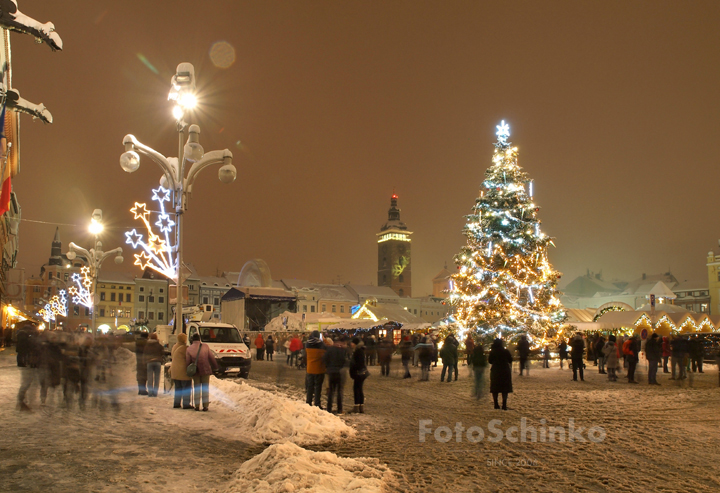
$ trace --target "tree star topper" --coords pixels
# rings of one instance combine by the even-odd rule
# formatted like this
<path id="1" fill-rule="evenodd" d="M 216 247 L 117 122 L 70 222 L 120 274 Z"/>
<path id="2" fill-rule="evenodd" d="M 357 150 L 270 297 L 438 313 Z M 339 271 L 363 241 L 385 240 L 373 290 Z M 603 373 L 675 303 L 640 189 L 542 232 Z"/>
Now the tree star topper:
<path id="1" fill-rule="evenodd" d="M 502 120 L 500 125 L 496 126 L 497 130 L 496 134 L 498 138 L 498 142 L 503 143 L 507 143 L 507 138 L 509 137 L 510 133 L 509 125 Z"/>

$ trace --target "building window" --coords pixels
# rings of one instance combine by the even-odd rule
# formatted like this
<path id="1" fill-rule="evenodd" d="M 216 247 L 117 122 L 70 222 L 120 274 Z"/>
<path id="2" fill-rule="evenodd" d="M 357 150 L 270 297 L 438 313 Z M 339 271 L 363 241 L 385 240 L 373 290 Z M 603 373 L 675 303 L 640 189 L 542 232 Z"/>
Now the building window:
<path id="1" fill-rule="evenodd" d="M 315 313 L 315 306 L 313 305 L 309 308 L 311 308 L 311 313 Z"/>
<path id="2" fill-rule="evenodd" d="M 326 304 L 322 304 L 322 312 L 326 312 L 327 308 L 326 309 Z"/>
<path id="3" fill-rule="evenodd" d="M 105 296 L 105 292 L 101 292 L 100 295 L 100 299 L 101 301 L 105 301 L 106 297 Z"/>
<path id="4" fill-rule="evenodd" d="M 158 320 L 163 321 L 164 319 L 164 312 L 159 312 L 158 315 Z"/>
<path id="5" fill-rule="evenodd" d="M 160 293 L 164 293 L 164 289 L 162 288 L 160 288 L 159 291 Z"/>
<path id="6" fill-rule="evenodd" d="M 85 315 L 86 317 L 90 316 L 90 309 L 87 307 L 85 307 Z"/>
<path id="7" fill-rule="evenodd" d="M 99 311 L 99 316 L 101 317 L 105 317 L 105 310 L 104 308 L 100 308 Z"/>
<path id="8" fill-rule="evenodd" d="M 701 303 L 700 306 L 700 312 L 703 313 L 707 313 L 708 309 L 708 304 L 706 303 Z"/>
<path id="9" fill-rule="evenodd" d="M 145 296 L 140 294 L 138 298 L 139 302 L 141 302 L 145 301 Z"/>
<path id="10" fill-rule="evenodd" d="M 138 311 L 138 319 L 144 319 L 144 311 Z"/>
<path id="11" fill-rule="evenodd" d="M 116 309 L 114 308 L 110 308 L 108 311 L 109 314 L 107 315 L 110 317 L 115 317 L 116 313 Z"/>
<path id="12" fill-rule="evenodd" d="M 53 278 L 53 274 L 52 272 L 48 272 L 48 279 L 52 279 Z"/>
<path id="13" fill-rule="evenodd" d="M 340 305 L 340 313 L 345 313 L 345 305 Z"/>
<path id="14" fill-rule="evenodd" d="M 75 305 L 77 306 L 73 306 L 73 315 L 75 316 L 79 316 L 79 306 Z"/>
<path id="15" fill-rule="evenodd" d="M 216 297 L 214 299 L 214 305 L 216 305 L 216 306 L 220 304 L 219 299 L 220 298 Z"/>
<path id="16" fill-rule="evenodd" d="M 159 297 L 159 303 L 164 303 L 164 297 Z M 162 293 L 162 290 L 161 291 Z"/>
<path id="17" fill-rule="evenodd" d="M 64 273 L 64 281 L 67 281 L 69 277 L 69 273 L 65 272 L 67 273 Z"/>
<path id="18" fill-rule="evenodd" d="M 195 286 L 193 285 L 189 285 L 189 289 L 190 291 L 194 291 L 195 290 Z"/>
<path id="19" fill-rule="evenodd" d="M 331 307 L 331 312 L 334 313 L 336 312 L 336 305 L 333 304 Z"/>
<path id="20" fill-rule="evenodd" d="M 154 320 L 154 312 L 148 312 L 148 320 Z"/>
<path id="21" fill-rule="evenodd" d="M 139 290 L 140 292 L 144 292 L 144 287 L 140 287 Z"/>
<path id="22" fill-rule="evenodd" d="M 208 304 L 209 302 L 209 301 L 208 297 L 203 297 L 203 304 Z"/>
<path id="23" fill-rule="evenodd" d="M 417 315 L 417 309 L 414 309 L 414 314 Z"/>
<path id="24" fill-rule="evenodd" d="M 115 292 L 111 292 L 110 295 L 110 301 L 116 301 L 116 294 Z"/>
<path id="25" fill-rule="evenodd" d="M 155 299 L 154 301 L 154 296 L 148 296 L 148 300 L 150 303 L 154 303 Z"/>
<path id="26" fill-rule="evenodd" d="M 37 293 L 41 291 L 40 290 L 39 286 L 36 286 L 33 288 L 33 292 Z"/>
<path id="27" fill-rule="evenodd" d="M 307 307 L 308 309 L 307 305 L 303 305 L 302 307 L 302 311 L 305 312 L 307 312 Z"/>
<path id="28" fill-rule="evenodd" d="M 398 281 L 402 283 L 403 281 L 404 283 L 404 277 L 401 273 L 398 278 Z"/>
<path id="29" fill-rule="evenodd" d="M 398 294 L 400 295 L 398 296 L 402 296 L 400 297 L 404 296 L 404 290 L 402 289 L 400 289 Z"/>
<path id="30" fill-rule="evenodd" d="M 130 293 L 126 293 L 125 296 L 125 301 L 127 302 L 131 302 L 131 295 Z"/>

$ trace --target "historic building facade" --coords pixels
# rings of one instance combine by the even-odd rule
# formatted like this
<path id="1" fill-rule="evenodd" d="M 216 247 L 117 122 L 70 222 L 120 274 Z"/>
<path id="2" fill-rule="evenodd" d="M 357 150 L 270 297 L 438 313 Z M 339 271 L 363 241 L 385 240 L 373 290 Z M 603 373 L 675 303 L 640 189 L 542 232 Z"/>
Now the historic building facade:
<path id="1" fill-rule="evenodd" d="M 412 297 L 411 256 L 411 237 L 412 233 L 400 219 L 400 210 L 397 206 L 398 197 L 394 192 L 391 198 L 391 206 L 388 212 L 388 220 L 381 228 L 380 233 L 377 233 L 378 251 L 378 286 L 384 286 L 389 287 L 401 297 Z"/>

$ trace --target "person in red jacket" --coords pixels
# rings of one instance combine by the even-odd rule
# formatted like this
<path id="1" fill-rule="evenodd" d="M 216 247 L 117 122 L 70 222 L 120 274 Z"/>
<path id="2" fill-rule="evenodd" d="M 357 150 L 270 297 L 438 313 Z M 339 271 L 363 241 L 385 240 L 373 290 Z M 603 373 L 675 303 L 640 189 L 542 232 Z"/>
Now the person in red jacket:
<path id="1" fill-rule="evenodd" d="M 669 358 L 672 354 L 671 346 L 667 336 L 663 336 L 662 341 L 662 351 L 663 369 L 663 373 L 669 373 L 668 366 L 668 362 Z"/>
<path id="2" fill-rule="evenodd" d="M 265 343 L 264 338 L 263 340 L 262 334 L 259 333 L 256 339 L 255 338 L 256 354 L 256 358 L 258 361 L 264 359 Z"/>
<path id="3" fill-rule="evenodd" d="M 290 342 L 288 359 L 287 363 L 291 366 L 293 366 L 293 359 L 296 364 L 301 350 L 303 347 L 302 342 L 297 335 L 294 335 Z"/>
<path id="4" fill-rule="evenodd" d="M 634 384 L 638 383 L 634 378 L 636 366 L 639 359 L 638 354 L 636 341 L 636 337 L 632 336 L 625 341 L 623 345 L 623 353 L 626 357 L 628 364 L 628 374 L 627 372 L 628 383 L 632 383 Z"/>

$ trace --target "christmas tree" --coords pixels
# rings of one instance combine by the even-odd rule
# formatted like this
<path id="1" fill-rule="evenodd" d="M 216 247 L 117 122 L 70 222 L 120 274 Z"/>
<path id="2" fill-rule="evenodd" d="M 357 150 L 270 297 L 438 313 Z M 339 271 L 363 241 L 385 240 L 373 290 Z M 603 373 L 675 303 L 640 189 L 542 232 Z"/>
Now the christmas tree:
<path id="1" fill-rule="evenodd" d="M 498 128 L 492 164 L 486 171 L 482 189 L 464 228 L 467 244 L 455 258 L 458 270 L 452 277 L 453 283 L 450 299 L 456 310 L 455 316 L 460 326 L 481 336 L 510 338 L 522 332 L 541 339 L 536 343 L 554 336 L 566 315 L 560 304 L 557 282 L 560 274 L 551 267 L 547 255 L 548 245 L 554 245 L 551 238 L 541 232 L 537 215 L 539 208 L 533 201 L 532 181 L 517 163 L 518 149 L 508 142 L 509 127 L 503 120 Z"/>

